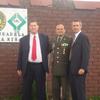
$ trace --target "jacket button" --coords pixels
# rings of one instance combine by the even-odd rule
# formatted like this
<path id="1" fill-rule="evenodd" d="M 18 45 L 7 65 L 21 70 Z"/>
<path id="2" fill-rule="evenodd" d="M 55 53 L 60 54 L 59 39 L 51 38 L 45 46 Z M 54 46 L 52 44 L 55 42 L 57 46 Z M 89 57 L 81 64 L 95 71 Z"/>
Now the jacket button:
<path id="1" fill-rule="evenodd" d="M 59 54 L 59 52 L 56 53 Z"/>
<path id="2" fill-rule="evenodd" d="M 58 59 L 60 57 L 57 56 L 56 58 Z"/>
<path id="3" fill-rule="evenodd" d="M 59 63 L 59 61 L 56 62 Z"/>

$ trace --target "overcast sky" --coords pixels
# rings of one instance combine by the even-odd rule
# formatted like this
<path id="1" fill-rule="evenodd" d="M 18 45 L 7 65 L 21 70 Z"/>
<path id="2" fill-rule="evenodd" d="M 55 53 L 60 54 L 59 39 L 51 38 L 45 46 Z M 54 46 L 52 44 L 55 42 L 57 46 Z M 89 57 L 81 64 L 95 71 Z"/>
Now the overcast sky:
<path id="1" fill-rule="evenodd" d="M 100 2 L 100 0 L 75 0 L 78 1 L 89 1 L 96 2 Z"/>

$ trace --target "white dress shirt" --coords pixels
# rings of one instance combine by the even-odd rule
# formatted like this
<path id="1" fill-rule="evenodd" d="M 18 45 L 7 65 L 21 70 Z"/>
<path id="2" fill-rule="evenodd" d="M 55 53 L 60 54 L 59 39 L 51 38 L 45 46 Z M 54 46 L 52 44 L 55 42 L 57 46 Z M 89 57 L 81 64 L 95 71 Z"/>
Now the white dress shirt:
<path id="1" fill-rule="evenodd" d="M 28 61 L 31 62 L 37 63 L 41 63 L 42 61 L 42 55 L 41 50 L 40 41 L 38 33 L 35 34 L 36 38 L 36 55 L 37 57 L 35 61 L 32 60 L 32 48 L 33 42 L 34 34 L 32 34 L 30 33 L 29 47 Z"/>
<path id="2" fill-rule="evenodd" d="M 79 33 L 75 33 L 75 38 L 74 36 L 73 42 L 73 44 L 80 33 L 82 31 L 77 32 Z"/>

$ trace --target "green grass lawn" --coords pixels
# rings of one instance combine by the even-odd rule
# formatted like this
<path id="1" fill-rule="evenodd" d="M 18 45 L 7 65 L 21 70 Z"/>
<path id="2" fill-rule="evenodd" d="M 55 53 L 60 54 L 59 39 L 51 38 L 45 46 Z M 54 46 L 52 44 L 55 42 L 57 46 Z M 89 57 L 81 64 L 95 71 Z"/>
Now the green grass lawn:
<path id="1" fill-rule="evenodd" d="M 20 100 L 20 96 L 11 96 L 9 97 L 0 97 L 0 100 Z"/>
<path id="2" fill-rule="evenodd" d="M 100 100 L 100 96 L 91 96 L 93 97 L 88 97 L 88 100 Z"/>
<path id="3" fill-rule="evenodd" d="M 20 97 L 21 96 L 14 96 L 10 97 L 0 97 L 0 100 L 21 100 Z M 91 96 L 93 97 L 88 97 L 88 99 L 86 100 L 100 100 L 100 96 Z M 36 100 L 35 98 L 34 100 Z"/>

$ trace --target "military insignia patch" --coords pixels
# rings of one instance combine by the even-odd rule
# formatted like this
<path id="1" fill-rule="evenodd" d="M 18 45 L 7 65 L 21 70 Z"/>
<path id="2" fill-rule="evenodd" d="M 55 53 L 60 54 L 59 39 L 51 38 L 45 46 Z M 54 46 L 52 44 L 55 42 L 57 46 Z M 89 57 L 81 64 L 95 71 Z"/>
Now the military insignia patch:
<path id="1" fill-rule="evenodd" d="M 65 46 L 65 47 L 69 45 L 68 43 L 64 43 L 62 44 L 61 45 L 61 46 Z"/>

